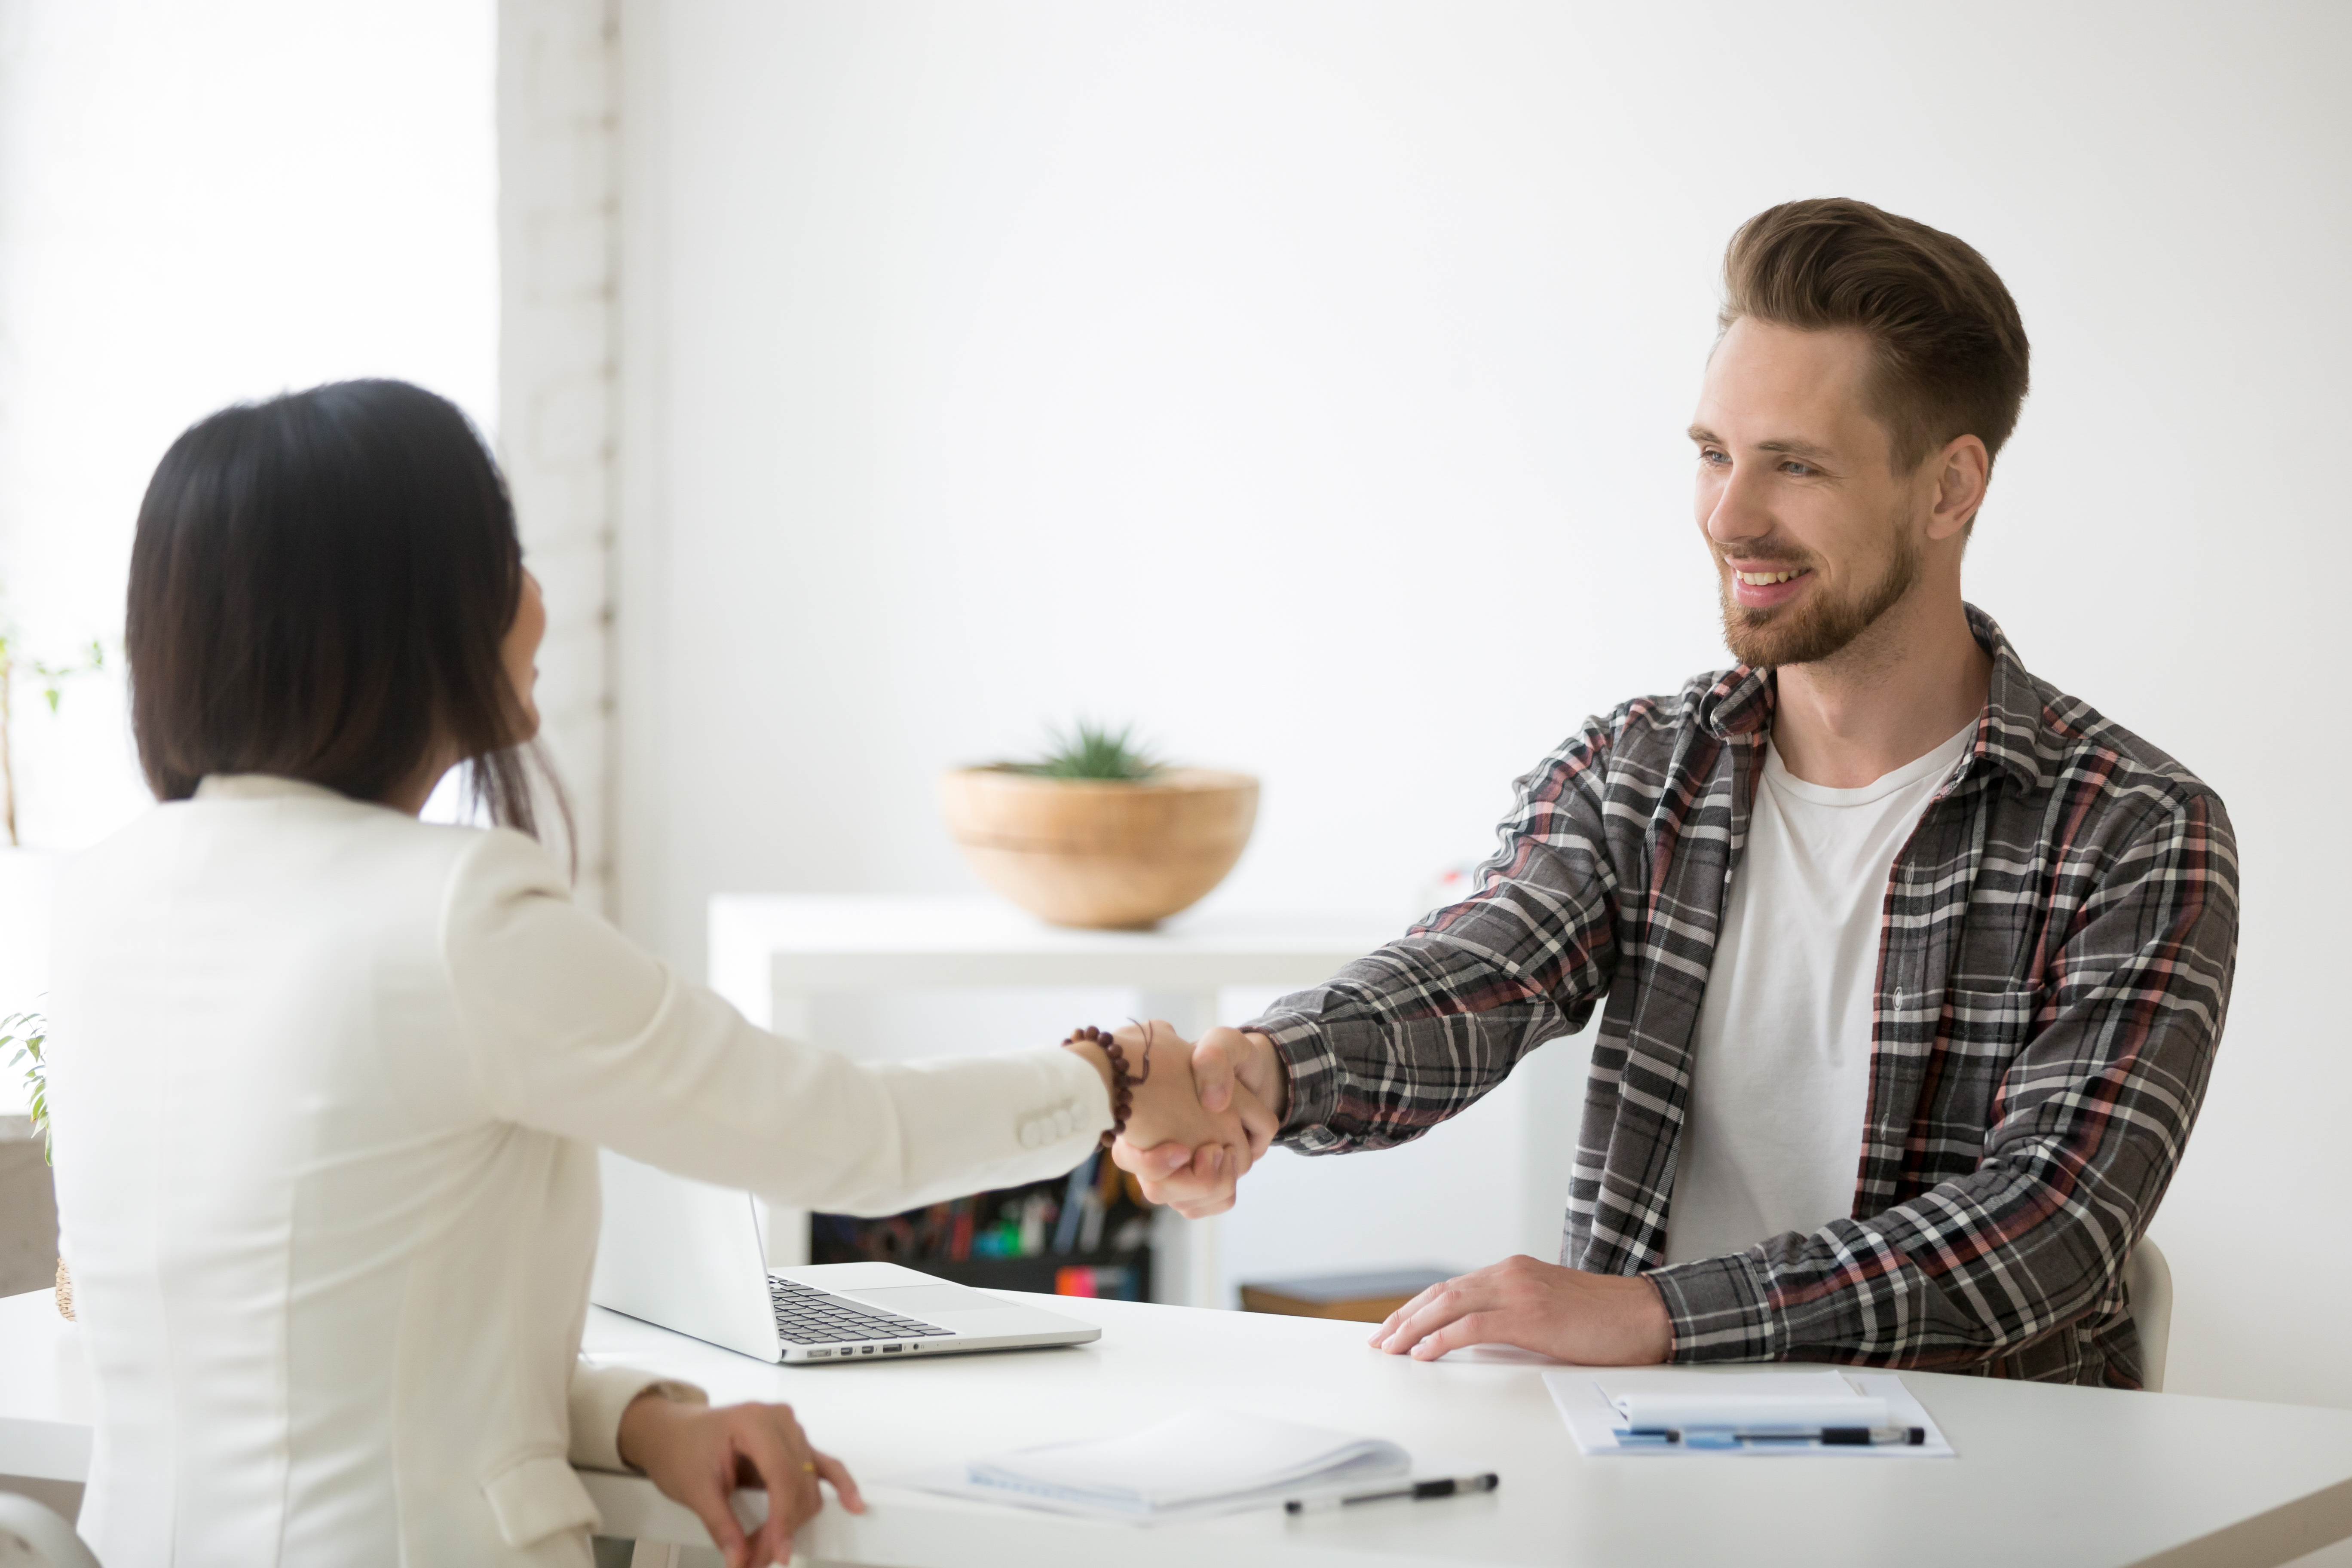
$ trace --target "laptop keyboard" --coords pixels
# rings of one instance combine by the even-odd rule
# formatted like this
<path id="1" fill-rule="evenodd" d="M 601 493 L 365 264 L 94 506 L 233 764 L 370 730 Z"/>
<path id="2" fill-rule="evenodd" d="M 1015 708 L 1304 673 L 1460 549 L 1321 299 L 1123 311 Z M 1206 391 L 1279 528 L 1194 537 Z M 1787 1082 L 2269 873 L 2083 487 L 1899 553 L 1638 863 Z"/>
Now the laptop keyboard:
<path id="1" fill-rule="evenodd" d="M 953 1331 L 886 1311 L 772 1275 L 769 1282 L 779 1330 L 784 1342 L 803 1346 L 856 1344 L 884 1341 L 903 1342 L 951 1335 Z"/>

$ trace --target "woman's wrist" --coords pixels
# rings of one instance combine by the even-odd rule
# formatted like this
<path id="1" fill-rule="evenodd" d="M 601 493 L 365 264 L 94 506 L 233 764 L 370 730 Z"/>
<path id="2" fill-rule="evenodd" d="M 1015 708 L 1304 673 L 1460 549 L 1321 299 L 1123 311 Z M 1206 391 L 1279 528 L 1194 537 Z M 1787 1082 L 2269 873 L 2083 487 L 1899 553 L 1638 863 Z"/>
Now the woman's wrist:
<path id="1" fill-rule="evenodd" d="M 1108 1055 L 1098 1043 L 1081 1037 L 1074 1037 L 1062 1042 L 1063 1047 L 1088 1062 L 1095 1069 L 1102 1080 L 1108 1103 L 1116 1103 L 1116 1081 Z"/>
<path id="2" fill-rule="evenodd" d="M 1106 1078 L 1106 1089 L 1110 1103 L 1111 1126 L 1101 1137 L 1104 1147 L 1125 1134 L 1132 1110 L 1134 1092 L 1150 1075 L 1150 1025 L 1138 1025 L 1140 1040 L 1123 1042 L 1113 1034 L 1089 1025 L 1076 1029 L 1062 1043 L 1069 1048 L 1091 1047 L 1101 1054 L 1097 1068 Z"/>
<path id="3" fill-rule="evenodd" d="M 649 1385 L 632 1399 L 624 1411 L 615 1436 L 615 1450 L 625 1464 L 640 1470 L 646 1468 L 642 1458 L 652 1445 L 658 1442 L 658 1430 L 680 1415 L 709 1409 L 708 1397 L 699 1391 L 665 1382 Z"/>

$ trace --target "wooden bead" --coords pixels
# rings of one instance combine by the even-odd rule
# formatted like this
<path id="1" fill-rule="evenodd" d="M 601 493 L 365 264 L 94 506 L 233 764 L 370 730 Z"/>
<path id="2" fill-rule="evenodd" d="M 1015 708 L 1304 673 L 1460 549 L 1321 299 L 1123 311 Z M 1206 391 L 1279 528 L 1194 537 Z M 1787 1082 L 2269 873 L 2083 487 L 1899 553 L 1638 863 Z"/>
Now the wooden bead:
<path id="1" fill-rule="evenodd" d="M 1131 1071 L 1124 1047 L 1111 1033 L 1091 1025 L 1079 1027 L 1065 1039 L 1064 1045 L 1088 1043 L 1103 1047 L 1110 1067 L 1113 1128 L 1100 1136 L 1100 1145 L 1107 1148 L 1124 1132 L 1132 1111 L 1132 1086 L 1147 1080 L 1150 1071 L 1150 1043 L 1147 1037 L 1142 1055 L 1143 1072 Z"/>

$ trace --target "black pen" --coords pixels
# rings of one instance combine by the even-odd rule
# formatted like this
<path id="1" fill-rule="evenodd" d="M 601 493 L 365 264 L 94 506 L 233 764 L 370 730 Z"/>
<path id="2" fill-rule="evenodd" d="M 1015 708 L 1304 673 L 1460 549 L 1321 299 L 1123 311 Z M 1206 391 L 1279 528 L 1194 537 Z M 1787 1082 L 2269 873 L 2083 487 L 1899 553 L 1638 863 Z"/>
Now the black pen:
<path id="1" fill-rule="evenodd" d="M 1399 1499 L 1415 1500 L 1495 1490 L 1499 1485 L 1498 1474 L 1489 1472 L 1475 1476 L 1425 1480 L 1392 1489 L 1356 1494 L 1290 1500 L 1284 1503 L 1286 1512 L 1292 1515 L 1364 1503 Z"/>
<path id="2" fill-rule="evenodd" d="M 1856 1427 L 1826 1427 L 1818 1429 L 1744 1431 L 1732 1428 L 1694 1427 L 1654 1429 L 1622 1429 L 1616 1434 L 1620 1444 L 1682 1444 L 1695 1447 L 1736 1446 L 1749 1443 L 1818 1443 L 1824 1446 L 1925 1446 L 1926 1429 L 1919 1426 L 1878 1428 Z"/>

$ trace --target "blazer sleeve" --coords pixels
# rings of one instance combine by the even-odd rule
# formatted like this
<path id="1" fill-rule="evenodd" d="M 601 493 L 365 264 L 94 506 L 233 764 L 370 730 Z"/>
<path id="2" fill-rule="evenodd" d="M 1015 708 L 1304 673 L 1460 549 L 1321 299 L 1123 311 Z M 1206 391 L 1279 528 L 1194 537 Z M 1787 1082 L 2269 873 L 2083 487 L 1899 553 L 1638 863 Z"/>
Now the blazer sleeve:
<path id="1" fill-rule="evenodd" d="M 1082 1059 L 1055 1047 L 906 1063 L 866 1064 L 756 1028 L 712 991 L 686 980 L 599 918 L 572 904 L 562 871 L 534 841 L 499 829 L 467 848 L 452 874 L 443 916 L 443 951 L 478 1087 L 494 1113 L 509 1121 L 597 1143 L 680 1175 L 756 1192 L 780 1204 L 851 1214 L 889 1214 L 968 1192 L 1043 1179 L 1075 1168 L 1112 1122 L 1108 1096 L 1097 1072 Z"/>
<path id="2" fill-rule="evenodd" d="M 568 1392 L 570 1446 L 567 1461 L 576 1467 L 621 1471 L 631 1469 L 618 1452 L 618 1429 L 623 1415 L 639 1394 L 650 1391 L 678 1403 L 709 1405 L 709 1394 L 698 1385 L 622 1366 L 597 1365 L 583 1361 L 576 1363 Z"/>

